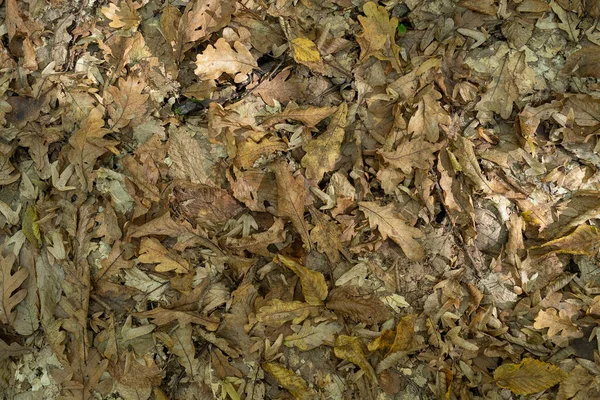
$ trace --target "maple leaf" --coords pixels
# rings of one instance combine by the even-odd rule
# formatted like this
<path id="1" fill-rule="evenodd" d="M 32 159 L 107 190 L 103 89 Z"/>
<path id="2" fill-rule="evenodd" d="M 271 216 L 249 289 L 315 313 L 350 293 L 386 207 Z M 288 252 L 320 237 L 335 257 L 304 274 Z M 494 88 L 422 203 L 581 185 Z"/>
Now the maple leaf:
<path id="1" fill-rule="evenodd" d="M 323 178 L 324 173 L 333 170 L 336 162 L 340 155 L 342 142 L 344 138 L 346 125 L 348 107 L 344 101 L 339 107 L 336 112 L 332 117 L 327 130 L 316 139 L 312 139 L 303 145 L 303 149 L 307 152 L 301 161 L 301 165 L 306 168 L 306 177 L 317 182 Z"/>
<path id="2" fill-rule="evenodd" d="M 291 259 L 281 255 L 277 255 L 274 260 L 275 261 L 285 266 L 297 275 L 300 279 L 305 300 L 308 304 L 315 305 L 319 305 L 323 304 L 323 301 L 327 296 L 328 291 L 327 284 L 323 275 L 319 272 L 310 270 Z"/>
<path id="3" fill-rule="evenodd" d="M 578 338 L 583 337 L 583 333 L 579 327 L 573 323 L 567 311 L 563 310 L 558 311 L 553 308 L 549 308 L 546 310 L 540 310 L 535 319 L 534 326 L 535 329 L 541 329 L 548 328 L 547 334 L 551 338 L 559 334 L 565 338 Z"/>
<path id="4" fill-rule="evenodd" d="M 509 389 L 516 394 L 521 395 L 532 394 L 549 388 L 553 386 L 567 378 L 568 374 L 561 369 L 551 364 L 529 358 L 525 358 L 520 364 L 504 364 L 494 370 L 494 378 L 498 386 Z"/>
<path id="5" fill-rule="evenodd" d="M 305 248 L 312 249 L 308 226 L 304 218 L 304 210 L 305 206 L 306 192 L 302 175 L 297 175 L 295 179 L 288 170 L 286 163 L 280 162 L 274 165 L 277 187 L 277 212 L 280 217 L 288 218 L 302 239 Z"/>
<path id="6" fill-rule="evenodd" d="M 12 252 L 5 257 L 0 256 L 0 322 L 7 324 L 12 324 L 17 314 L 13 310 L 20 302 L 24 300 L 27 295 L 27 289 L 17 290 L 27 278 L 29 274 L 27 270 L 23 268 L 19 269 L 13 275 L 11 271 L 16 258 Z"/>
<path id="7" fill-rule="evenodd" d="M 406 174 L 410 174 L 413 168 L 428 170 L 430 167 L 432 162 L 435 158 L 434 153 L 438 151 L 443 145 L 443 143 L 435 145 L 424 140 L 424 137 L 418 137 L 399 144 L 395 151 L 391 152 L 380 152 L 381 155 L 386 162 L 392 166 L 401 170 Z"/>
<path id="8" fill-rule="evenodd" d="M 110 125 L 112 130 L 117 130 L 125 127 L 128 125 L 134 126 L 138 125 L 146 114 L 146 102 L 149 98 L 149 94 L 142 94 L 145 84 L 141 81 L 131 76 L 126 79 L 119 78 L 118 87 L 112 86 L 108 88 L 108 92 L 112 101 L 108 106 L 108 113 L 111 118 Z"/>
<path id="9" fill-rule="evenodd" d="M 400 48 L 395 41 L 395 35 L 398 24 L 398 19 L 394 17 L 390 19 L 387 11 L 384 6 L 379 6 L 375 3 L 371 1 L 364 4 L 363 9 L 366 17 L 358 15 L 359 21 L 364 31 L 358 35 L 356 39 L 361 48 L 360 61 L 364 61 L 369 57 L 373 56 L 383 61 L 390 61 L 397 72 L 401 72 L 401 67 L 399 57 Z"/>
<path id="10" fill-rule="evenodd" d="M 250 52 L 244 45 L 237 41 L 234 42 L 234 49 L 232 49 L 225 39 L 221 38 L 217 40 L 214 46 L 209 45 L 202 54 L 198 54 L 196 60 L 196 69 L 193 71 L 202 79 L 218 79 L 224 72 L 233 77 L 236 83 L 243 82 L 254 68 L 258 68 L 258 64 Z"/>
<path id="11" fill-rule="evenodd" d="M 423 259 L 425 254 L 423 248 L 420 243 L 415 240 L 415 238 L 422 238 L 423 234 L 419 229 L 409 226 L 403 218 L 398 215 L 393 204 L 389 204 L 383 207 L 378 205 L 374 202 L 359 202 L 359 209 L 364 212 L 372 229 L 376 226 L 384 239 L 390 238 L 401 247 L 408 258 L 414 261 L 419 261 Z"/>

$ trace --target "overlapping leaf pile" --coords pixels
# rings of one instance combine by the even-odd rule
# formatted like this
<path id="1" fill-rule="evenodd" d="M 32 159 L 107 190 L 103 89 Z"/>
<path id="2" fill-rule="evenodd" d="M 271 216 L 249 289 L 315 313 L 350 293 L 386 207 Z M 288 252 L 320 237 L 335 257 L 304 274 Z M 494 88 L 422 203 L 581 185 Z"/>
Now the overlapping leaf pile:
<path id="1" fill-rule="evenodd" d="M 600 278 L 597 255 L 600 244 L 599 101 L 600 7 L 596 1 L 536 0 L 506 1 L 309 1 L 156 0 L 87 2 L 0 0 L 0 253 L 0 390 L 7 398 L 234 399 L 383 399 L 501 399 L 547 391 L 538 398 L 567 400 L 600 398 L 600 371 L 597 336 L 600 313 Z"/>

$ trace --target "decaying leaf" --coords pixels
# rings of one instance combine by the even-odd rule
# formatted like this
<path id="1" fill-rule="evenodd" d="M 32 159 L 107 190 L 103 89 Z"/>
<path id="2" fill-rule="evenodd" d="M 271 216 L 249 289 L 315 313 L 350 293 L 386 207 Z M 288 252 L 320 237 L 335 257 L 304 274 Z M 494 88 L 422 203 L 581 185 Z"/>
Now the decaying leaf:
<path id="1" fill-rule="evenodd" d="M 149 94 L 141 94 L 145 87 L 144 82 L 136 79 L 132 76 L 127 79 L 119 79 L 118 83 L 118 87 L 114 86 L 109 87 L 108 90 L 112 100 L 109 104 L 107 109 L 111 119 L 109 124 L 112 129 L 117 130 L 128 125 L 134 126 L 140 123 L 146 115 L 146 102 L 149 98 Z"/>
<path id="2" fill-rule="evenodd" d="M 307 351 L 318 347 L 324 344 L 333 345 L 335 336 L 341 331 L 342 326 L 336 322 L 325 322 L 314 326 L 305 321 L 301 328 L 293 334 L 285 337 L 284 344 L 289 347 L 295 347 L 302 351 Z"/>
<path id="3" fill-rule="evenodd" d="M 317 394 L 311 389 L 309 387 L 306 381 L 301 377 L 289 369 L 280 364 L 271 362 L 262 363 L 262 368 L 276 379 L 279 384 L 293 395 L 296 400 L 309 400 L 314 399 Z"/>
<path id="4" fill-rule="evenodd" d="M 414 168 L 417 168 L 426 170 L 430 168 L 431 163 L 435 158 L 434 153 L 438 151 L 440 147 L 439 145 L 435 145 L 426 141 L 421 136 L 402 143 L 398 145 L 397 149 L 393 152 L 382 152 L 381 155 L 386 162 L 392 166 L 401 170 L 406 174 L 410 174 Z"/>
<path id="5" fill-rule="evenodd" d="M 320 181 L 325 173 L 333 170 L 335 163 L 340 155 L 340 147 L 344 139 L 347 116 L 347 107 L 346 103 L 342 103 L 336 112 L 331 118 L 330 123 L 327 130 L 317 138 L 311 140 L 302 146 L 306 153 L 301 162 L 302 166 L 306 168 L 306 177 L 311 180 Z"/>
<path id="6" fill-rule="evenodd" d="M 27 289 L 22 289 L 18 290 L 19 288 L 27 278 L 29 274 L 27 270 L 23 268 L 17 270 L 13 275 L 12 271 L 15 262 L 16 258 L 12 253 L 4 257 L 0 257 L 0 266 L 1 270 L 0 281 L 0 322 L 7 324 L 12 324 L 16 316 L 14 309 L 27 295 Z"/>
<path id="7" fill-rule="evenodd" d="M 521 395 L 533 394 L 551 387 L 564 380 L 569 375 L 561 369 L 551 364 L 529 358 L 525 358 L 520 364 L 503 364 L 494 371 L 494 378 L 497 384 L 501 387 L 508 388 L 516 394 Z"/>
<path id="8" fill-rule="evenodd" d="M 38 220 L 37 208 L 33 205 L 29 205 L 25 210 L 21 223 L 23 232 L 28 241 L 32 244 L 37 247 L 41 247 L 42 243 L 40 230 Z"/>
<path id="9" fill-rule="evenodd" d="M 271 326 L 278 327 L 288 321 L 292 321 L 295 324 L 299 324 L 303 321 L 314 311 L 315 307 L 305 303 L 297 301 L 286 302 L 276 299 L 272 299 L 268 305 L 261 307 L 256 316 L 257 320 L 267 325 Z"/>
<path id="10" fill-rule="evenodd" d="M 339 335 L 336 340 L 334 350 L 336 357 L 343 359 L 352 363 L 361 368 L 372 382 L 377 382 L 377 378 L 372 366 L 365 357 L 359 338 L 345 335 Z"/>
<path id="11" fill-rule="evenodd" d="M 360 60 L 363 61 L 373 56 L 381 60 L 390 61 L 395 69 L 399 72 L 401 71 L 399 56 L 400 48 L 395 41 L 395 36 L 398 25 L 398 18 L 390 18 L 387 11 L 383 6 L 379 6 L 373 2 L 368 2 L 362 7 L 366 17 L 358 16 L 359 21 L 362 25 L 363 31 L 356 39 L 361 48 L 361 53 Z"/>
<path id="12" fill-rule="evenodd" d="M 539 247 L 544 250 L 547 250 L 551 253 L 580 254 L 592 257 L 597 253 L 600 248 L 600 233 L 596 227 L 589 225 L 579 225 L 571 234 L 548 242 Z"/>
<path id="13" fill-rule="evenodd" d="M 341 286 L 332 290 L 329 295 L 326 302 L 326 307 L 339 312 L 343 315 L 353 320 L 369 324 L 379 323 L 387 320 L 392 316 L 390 312 L 383 302 L 372 293 L 370 293 L 356 286 Z"/>
<path id="14" fill-rule="evenodd" d="M 417 238 L 422 238 L 423 234 L 419 229 L 409 226 L 403 218 L 399 216 L 394 209 L 394 204 L 389 204 L 384 207 L 380 206 L 374 202 L 359 202 L 360 210 L 364 212 L 372 229 L 376 226 L 384 239 L 390 238 L 400 246 L 408 258 L 414 261 L 419 261 L 423 259 L 425 254 L 423 248 L 420 243 L 415 240 Z"/>
<path id="15" fill-rule="evenodd" d="M 151 238 L 142 238 L 138 260 L 144 263 L 156 263 L 155 271 L 160 272 L 164 272 L 173 271 L 181 274 L 188 273 L 190 269 L 189 262 L 174 254 L 170 254 L 168 250 L 163 246 L 160 243 L 157 239 Z"/>
<path id="16" fill-rule="evenodd" d="M 306 302 L 311 305 L 321 305 L 327 296 L 328 290 L 324 275 L 319 272 L 310 270 L 291 259 L 281 255 L 275 256 L 275 261 L 285 266 L 293 272 L 300 278 L 303 294 Z"/>

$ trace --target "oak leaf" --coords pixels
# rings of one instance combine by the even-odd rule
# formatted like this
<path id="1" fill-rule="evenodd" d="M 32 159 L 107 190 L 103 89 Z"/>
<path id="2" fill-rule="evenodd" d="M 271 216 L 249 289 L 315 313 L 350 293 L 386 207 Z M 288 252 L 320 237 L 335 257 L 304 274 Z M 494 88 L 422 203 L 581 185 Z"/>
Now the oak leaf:
<path id="1" fill-rule="evenodd" d="M 206 316 L 196 311 L 187 311 L 167 309 L 161 307 L 157 307 L 149 311 L 133 314 L 135 315 L 154 319 L 153 321 L 157 326 L 162 326 L 177 320 L 180 325 L 191 324 L 196 324 L 204 326 L 208 331 L 215 331 L 219 326 L 219 321 L 209 316 Z"/>
<path id="2" fill-rule="evenodd" d="M 359 208 L 366 216 L 372 229 L 376 226 L 384 239 L 390 238 L 401 247 L 408 258 L 414 261 L 419 261 L 423 259 L 425 254 L 423 248 L 420 243 L 415 240 L 415 238 L 422 238 L 424 235 L 419 229 L 409 226 L 405 220 L 395 211 L 393 203 L 383 207 L 378 205 L 374 202 L 359 202 Z"/>
<path id="3" fill-rule="evenodd" d="M 380 153 L 383 159 L 390 165 L 401 170 L 406 174 L 410 174 L 414 168 L 426 170 L 430 168 L 432 162 L 435 158 L 434 153 L 440 149 L 441 145 L 436 145 L 425 141 L 423 137 L 416 137 L 399 144 L 395 151 L 391 152 L 382 152 Z"/>
<path id="4" fill-rule="evenodd" d="M 287 165 L 282 162 L 277 162 L 274 166 L 277 188 L 277 210 L 278 216 L 289 219 L 296 230 L 301 237 L 305 248 L 311 249 L 311 244 L 308 226 L 304 218 L 305 202 L 307 194 L 304 184 L 304 176 L 298 175 L 294 178 L 288 170 Z"/>
<path id="5" fill-rule="evenodd" d="M 390 61 L 397 72 L 401 72 L 401 68 L 399 56 L 400 48 L 395 41 L 395 36 L 398 25 L 398 19 L 394 17 L 390 19 L 387 11 L 384 6 L 379 6 L 375 3 L 370 1 L 363 5 L 363 10 L 366 16 L 359 15 L 358 18 L 363 30 L 356 39 L 361 48 L 360 61 L 364 61 L 373 56 L 382 61 Z"/>
<path id="6" fill-rule="evenodd" d="M 238 145 L 236 157 L 234 163 L 238 168 L 249 169 L 254 163 L 257 160 L 264 155 L 269 155 L 278 151 L 283 151 L 287 149 L 287 144 L 276 138 L 264 138 L 257 142 L 249 138 Z"/>
<path id="7" fill-rule="evenodd" d="M 448 126 L 451 122 L 451 118 L 446 110 L 441 106 L 439 102 L 442 96 L 439 92 L 433 89 L 433 86 L 429 86 L 421 91 L 419 94 L 417 110 L 411 118 L 408 125 L 408 132 L 417 136 L 422 134 L 430 142 L 434 143 L 438 141 L 440 126 Z"/>
<path id="8" fill-rule="evenodd" d="M 309 39 L 301 37 L 299 37 L 291 41 L 293 52 L 293 56 L 296 62 L 302 63 L 307 62 L 317 62 L 321 60 L 320 54 L 315 43 Z"/>
<path id="9" fill-rule="evenodd" d="M 248 49 L 238 41 L 234 42 L 234 49 L 232 49 L 225 39 L 221 38 L 217 40 L 214 46 L 209 45 L 202 54 L 198 54 L 196 60 L 196 69 L 193 71 L 202 79 L 218 79 L 224 72 L 233 77 L 235 82 L 239 83 L 244 81 L 254 68 L 258 68 L 258 64 Z"/>
<path id="10" fill-rule="evenodd" d="M 149 94 L 141 94 L 145 87 L 144 82 L 130 76 L 126 79 L 120 78 L 118 82 L 118 87 L 112 86 L 108 88 L 109 97 L 107 110 L 111 120 L 109 121 L 110 127 L 114 130 L 120 129 L 129 125 L 134 126 L 138 125 L 146 115 L 146 103 L 149 97 Z"/>
<path id="11" fill-rule="evenodd" d="M 328 292 L 327 285 L 324 275 L 317 271 L 310 270 L 296 262 L 290 258 L 281 255 L 277 255 L 274 260 L 276 262 L 285 266 L 297 275 L 300 279 L 303 294 L 306 302 L 311 305 L 321 305 L 327 296 Z"/>
<path id="12" fill-rule="evenodd" d="M 563 310 L 558 311 L 553 308 L 549 308 L 546 310 L 540 310 L 535 319 L 534 326 L 535 329 L 540 329 L 549 328 L 547 333 L 550 338 L 559 335 L 565 338 L 578 338 L 583 337 L 583 334 L 580 327 L 579 327 L 573 323 L 567 311 Z"/>
<path id="13" fill-rule="evenodd" d="M 331 118 L 329 125 L 326 131 L 317 138 L 313 139 L 302 145 L 306 153 L 301 161 L 301 165 L 306 168 L 306 176 L 309 180 L 320 181 L 323 177 L 324 173 L 333 170 L 336 162 L 340 156 L 341 152 L 341 145 L 344 138 L 347 119 L 348 106 L 344 101 L 338 108 L 336 112 Z"/>
<path id="14" fill-rule="evenodd" d="M 334 350 L 335 356 L 339 358 L 350 362 L 360 367 L 371 381 L 376 383 L 377 379 L 373 368 L 365 357 L 359 338 L 345 335 L 339 335 L 336 340 Z"/>
<path id="15" fill-rule="evenodd" d="M 27 290 L 23 289 L 17 290 L 27 278 L 29 274 L 27 270 L 23 268 L 19 269 L 13 275 L 12 268 L 16 260 L 16 256 L 12 253 L 10 253 L 5 257 L 0 256 L 0 322 L 7 324 L 12 324 L 16 316 L 16 312 L 12 310 L 27 296 Z"/>
<path id="16" fill-rule="evenodd" d="M 102 7 L 101 10 L 105 17 L 111 20 L 109 26 L 113 28 L 129 30 L 137 28 L 141 20 L 140 16 L 135 11 L 141 6 L 136 3 L 134 3 L 130 0 L 120 2 L 118 6 L 111 2 L 108 7 Z"/>
<path id="17" fill-rule="evenodd" d="M 273 244 L 284 242 L 286 237 L 283 220 L 277 217 L 271 227 L 266 231 L 239 238 L 240 239 L 230 238 L 226 238 L 226 247 L 241 255 L 245 251 L 255 254 L 271 258 L 272 254 L 268 247 Z"/>
<path id="18" fill-rule="evenodd" d="M 262 364 L 262 368 L 267 372 L 272 375 L 281 386 L 291 393 L 296 400 L 311 400 L 319 397 L 311 388 L 310 388 L 305 380 L 301 376 L 297 375 L 291 370 L 278 363 L 268 362 Z"/>
<path id="19" fill-rule="evenodd" d="M 173 271 L 177 273 L 184 274 L 190 272 L 190 266 L 188 262 L 177 255 L 170 252 L 155 238 L 142 238 L 140 246 L 140 253 L 138 260 L 143 263 L 154 263 L 159 264 L 154 268 L 158 272 L 166 272 Z"/>
<path id="20" fill-rule="evenodd" d="M 524 395 L 536 393 L 549 388 L 553 386 L 567 378 L 568 374 L 561 369 L 551 364 L 529 358 L 525 358 L 518 364 L 503 364 L 494 371 L 494 378 L 498 386 L 509 389 L 517 395 Z"/>

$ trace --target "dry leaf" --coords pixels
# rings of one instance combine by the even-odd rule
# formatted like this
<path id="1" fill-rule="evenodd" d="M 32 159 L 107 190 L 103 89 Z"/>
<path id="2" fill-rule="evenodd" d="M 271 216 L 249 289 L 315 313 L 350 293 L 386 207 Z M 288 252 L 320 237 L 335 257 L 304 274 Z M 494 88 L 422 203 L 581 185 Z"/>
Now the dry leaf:
<path id="1" fill-rule="evenodd" d="M 286 103 L 295 98 L 300 96 L 302 88 L 300 82 L 292 79 L 287 80 L 292 70 L 288 68 L 280 72 L 272 79 L 263 81 L 253 92 L 254 95 L 259 95 L 265 103 L 272 107 L 276 106 L 274 100 L 276 100 L 281 103 Z"/>
<path id="2" fill-rule="evenodd" d="M 300 63 L 311 62 L 317 62 L 321 61 L 321 57 L 315 43 L 309 39 L 300 37 L 299 37 L 291 41 L 292 45 L 293 52 L 293 56 L 296 62 Z"/>
<path id="3" fill-rule="evenodd" d="M 341 233 L 341 229 L 339 225 L 332 221 L 327 220 L 326 217 L 317 211 L 311 211 L 311 215 L 313 216 L 313 224 L 315 225 L 310 232 L 310 238 L 312 242 L 316 244 L 318 251 L 327 255 L 328 259 L 333 263 L 337 263 L 339 260 L 339 252 L 343 250 L 343 246 L 340 239 Z"/>
<path id="4" fill-rule="evenodd" d="M 283 151 L 287 149 L 287 144 L 276 138 L 264 138 L 258 142 L 256 142 L 250 138 L 240 143 L 237 148 L 237 152 L 234 164 L 239 168 L 248 169 L 253 166 L 254 162 L 264 155 L 267 156 L 278 151 Z"/>
<path id="5" fill-rule="evenodd" d="M 339 312 L 353 320 L 369 324 L 379 323 L 387 320 L 392 316 L 390 312 L 383 302 L 373 294 L 366 291 L 357 286 L 341 286 L 332 290 L 329 295 L 326 302 L 326 308 Z"/>
<path id="6" fill-rule="evenodd" d="M 396 333 L 393 344 L 391 346 L 388 355 L 395 352 L 408 350 L 412 344 L 414 337 L 415 323 L 417 315 L 415 314 L 411 314 L 401 318 L 396 328 Z"/>
<path id="7" fill-rule="evenodd" d="M 327 285 L 325 278 L 320 272 L 310 270 L 291 259 L 281 255 L 277 255 L 274 260 L 275 261 L 285 266 L 293 272 L 300 278 L 303 294 L 306 302 L 311 305 L 321 305 L 327 296 L 328 292 Z"/>
<path id="8" fill-rule="evenodd" d="M 29 205 L 25 210 L 21 224 L 22 231 L 29 242 L 38 248 L 42 245 L 40 229 L 38 222 L 38 216 L 36 207 L 33 205 Z"/>
<path id="9" fill-rule="evenodd" d="M 302 351 L 306 351 L 311 350 L 325 344 L 326 345 L 333 346 L 335 336 L 342 330 L 342 326 L 336 322 L 325 322 L 315 326 L 311 325 L 308 321 L 305 321 L 300 330 L 295 333 L 285 337 L 284 344 L 289 347 L 295 347 Z"/>
<path id="10" fill-rule="evenodd" d="M 105 17 L 111 20 L 109 26 L 117 29 L 122 28 L 125 30 L 131 30 L 137 28 L 141 20 L 136 11 L 139 6 L 138 4 L 134 3 L 130 0 L 119 2 L 118 6 L 112 3 L 107 7 L 102 7 L 101 10 Z"/>
<path id="11" fill-rule="evenodd" d="M 112 86 L 108 88 L 109 97 L 107 110 L 111 119 L 109 123 L 112 130 L 117 130 L 123 128 L 130 124 L 133 127 L 141 123 L 146 114 L 146 103 L 149 97 L 149 94 L 141 94 L 145 87 L 144 82 L 130 76 L 126 79 L 120 78 L 118 82 L 118 87 Z"/>
<path id="12" fill-rule="evenodd" d="M 0 281 L 0 322 L 7 324 L 12 324 L 16 316 L 16 312 L 12 310 L 27 296 L 27 289 L 17 290 L 27 278 L 29 274 L 27 270 L 23 268 L 19 269 L 12 275 L 12 269 L 16 258 L 14 254 L 10 253 L 5 257 L 0 256 L 0 266 L 1 270 Z"/>
<path id="13" fill-rule="evenodd" d="M 558 311 L 553 308 L 549 308 L 546 310 L 540 310 L 535 319 L 534 328 L 537 329 L 549 328 L 547 333 L 549 337 L 553 337 L 559 335 L 566 338 L 578 338 L 583 337 L 583 333 L 581 332 L 581 328 L 573 323 L 567 311 L 563 310 Z"/>
<path id="14" fill-rule="evenodd" d="M 318 182 L 323 178 L 324 173 L 333 170 L 336 162 L 340 156 L 341 146 L 344 138 L 346 125 L 348 107 L 344 101 L 339 107 L 336 112 L 332 117 L 327 130 L 317 138 L 311 140 L 307 143 L 303 144 L 303 148 L 306 152 L 301 161 L 301 165 L 306 168 L 306 177 L 310 180 Z"/>
<path id="15" fill-rule="evenodd" d="M 419 261 L 423 259 L 425 254 L 424 250 L 420 243 L 415 240 L 415 238 L 422 238 L 423 234 L 419 229 L 409 226 L 403 218 L 396 212 L 393 204 L 382 207 L 373 202 L 359 202 L 359 209 L 364 212 L 372 229 L 376 226 L 384 239 L 390 238 L 401 247 L 408 258 L 414 261 Z"/>
<path id="16" fill-rule="evenodd" d="M 304 217 L 306 195 L 307 195 L 304 185 L 304 178 L 299 174 L 294 178 L 288 170 L 287 164 L 279 162 L 274 165 L 273 169 L 276 177 L 277 191 L 277 210 L 278 216 L 289 219 L 304 243 L 304 247 L 310 250 L 312 248 L 310 240 L 309 229 Z"/>
<path id="17" fill-rule="evenodd" d="M 324 119 L 331 115 L 339 109 L 338 107 L 312 107 L 314 106 L 299 107 L 295 104 L 290 102 L 284 111 L 278 114 L 273 115 L 269 117 L 263 122 L 263 126 L 266 128 L 274 125 L 279 122 L 287 119 L 300 121 L 305 125 L 310 128 L 315 126 Z"/>
<path id="18" fill-rule="evenodd" d="M 303 378 L 297 375 L 291 370 L 286 368 L 281 364 L 270 362 L 262 363 L 262 368 L 267 372 L 272 375 L 281 386 L 291 393 L 296 400 L 313 400 L 319 396 L 311 389 Z"/>
<path id="19" fill-rule="evenodd" d="M 419 93 L 417 110 L 410 119 L 408 126 L 408 132 L 416 136 L 424 135 L 425 139 L 432 143 L 438 142 L 439 136 L 440 126 L 447 126 L 451 124 L 451 119 L 447 111 L 441 107 L 440 102 L 442 96 L 438 91 L 434 90 L 432 85 Z"/>
<path id="20" fill-rule="evenodd" d="M 381 152 L 380 154 L 385 161 L 393 167 L 401 170 L 406 174 L 410 174 L 413 168 L 428 170 L 431 166 L 432 162 L 435 158 L 434 153 L 438 151 L 443 145 L 443 143 L 435 145 L 424 140 L 423 137 L 418 137 L 399 144 L 397 148 L 394 152 Z"/>
<path id="21" fill-rule="evenodd" d="M 291 320 L 295 324 L 299 324 L 308 317 L 315 308 L 315 307 L 303 302 L 295 301 L 285 302 L 278 299 L 272 299 L 268 305 L 261 307 L 256 316 L 257 320 L 269 326 L 278 327 Z"/>
<path id="22" fill-rule="evenodd" d="M 368 58 L 372 56 L 384 61 L 390 61 L 397 72 L 401 72 L 399 56 L 400 49 L 395 40 L 396 30 L 398 26 L 398 19 L 394 17 L 390 19 L 387 11 L 384 6 L 379 6 L 375 3 L 371 1 L 364 4 L 363 9 L 366 17 L 358 16 L 359 21 L 364 31 L 358 35 L 356 39 L 361 48 L 360 61 L 364 61 Z"/>
<path id="23" fill-rule="evenodd" d="M 571 234 L 548 242 L 538 247 L 534 247 L 531 249 L 538 248 L 546 250 L 550 253 L 559 253 L 585 255 L 589 257 L 594 257 L 598 252 L 600 248 L 600 233 L 596 227 L 589 225 L 579 225 Z"/>
<path id="24" fill-rule="evenodd" d="M 336 340 L 334 350 L 335 356 L 355 364 L 363 370 L 371 382 L 378 382 L 373 368 L 365 357 L 360 342 L 358 338 L 344 335 L 339 335 Z"/>
<path id="25" fill-rule="evenodd" d="M 202 79 L 218 79 L 224 72 L 233 77 L 236 83 L 244 81 L 254 68 L 258 68 L 256 61 L 250 52 L 244 45 L 237 41 L 234 44 L 233 50 L 224 38 L 219 38 L 215 44 L 215 46 L 209 45 L 202 54 L 198 54 L 196 60 L 196 68 L 194 72 Z"/>
<path id="26" fill-rule="evenodd" d="M 154 268 L 158 272 L 166 272 L 173 271 L 177 273 L 184 274 L 190 272 L 190 267 L 188 262 L 179 256 L 168 251 L 157 239 L 151 238 L 142 238 L 140 246 L 140 255 L 138 256 L 138 260 L 143 263 L 154 263 L 159 264 Z"/>
<path id="27" fill-rule="evenodd" d="M 561 369 L 551 364 L 529 358 L 525 358 L 520 364 L 503 364 L 494 371 L 494 378 L 498 386 L 509 389 L 518 395 L 524 395 L 536 393 L 549 388 L 553 386 L 567 378 L 568 374 Z"/>

